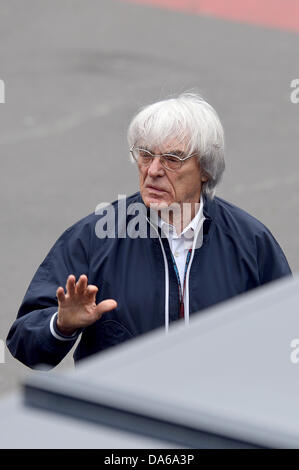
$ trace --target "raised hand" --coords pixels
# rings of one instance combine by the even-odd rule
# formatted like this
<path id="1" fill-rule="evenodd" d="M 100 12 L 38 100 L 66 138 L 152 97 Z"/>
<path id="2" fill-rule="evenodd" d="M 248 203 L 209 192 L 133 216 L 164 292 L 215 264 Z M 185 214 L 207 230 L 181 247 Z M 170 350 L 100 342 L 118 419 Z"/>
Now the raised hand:
<path id="1" fill-rule="evenodd" d="M 58 310 L 57 327 L 62 334 L 71 335 L 79 328 L 83 328 L 92 324 L 100 318 L 104 313 L 114 309 L 117 307 L 117 302 L 112 299 L 108 299 L 96 304 L 96 295 L 98 291 L 98 287 L 94 285 L 88 285 L 88 280 L 86 275 L 81 275 L 77 283 L 75 276 L 71 274 L 68 277 L 66 285 L 66 294 L 63 287 L 58 287 L 56 294 L 58 301 Z"/>

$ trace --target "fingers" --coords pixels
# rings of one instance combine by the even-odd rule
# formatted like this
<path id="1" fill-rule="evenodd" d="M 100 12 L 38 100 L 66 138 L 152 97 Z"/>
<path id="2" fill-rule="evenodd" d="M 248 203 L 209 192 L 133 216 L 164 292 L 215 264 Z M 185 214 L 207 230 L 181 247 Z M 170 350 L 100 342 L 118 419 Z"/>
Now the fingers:
<path id="1" fill-rule="evenodd" d="M 88 285 L 86 289 L 86 291 L 87 295 L 92 297 L 93 296 L 98 292 L 98 287 L 94 285 Z"/>
<path id="2" fill-rule="evenodd" d="M 72 275 L 69 275 L 67 280 L 66 287 L 67 293 L 69 296 L 73 296 L 75 293 L 75 283 L 76 279 L 74 275 L 70 274 Z"/>
<path id="3" fill-rule="evenodd" d="M 78 294 L 83 294 L 87 286 L 87 276 L 83 274 L 84 275 L 81 275 L 76 285 L 76 289 Z"/>
<path id="4" fill-rule="evenodd" d="M 98 304 L 96 310 L 99 318 L 105 313 L 114 309 L 117 307 L 117 303 L 115 300 L 111 299 L 108 299 L 103 301 Z"/>
<path id="5" fill-rule="evenodd" d="M 63 287 L 59 287 L 56 292 L 56 296 L 57 296 L 59 302 L 63 302 L 65 300 L 65 296 L 64 289 Z"/>
<path id="6" fill-rule="evenodd" d="M 63 287 L 59 287 L 56 292 L 56 295 L 60 302 L 64 301 L 66 299 L 66 295 L 69 297 L 73 297 L 77 294 L 86 296 L 91 299 L 96 295 L 98 291 L 98 287 L 94 285 L 87 285 L 88 279 L 86 275 L 82 274 L 79 278 L 78 282 L 76 283 L 76 276 L 72 274 L 68 276 L 66 284 L 66 294 L 65 293 Z"/>
<path id="7" fill-rule="evenodd" d="M 74 296 L 76 292 L 81 295 L 84 293 L 87 286 L 87 276 L 83 274 L 80 276 L 78 281 L 76 284 L 76 277 L 72 274 L 68 276 L 66 286 L 67 293 L 70 297 Z"/>

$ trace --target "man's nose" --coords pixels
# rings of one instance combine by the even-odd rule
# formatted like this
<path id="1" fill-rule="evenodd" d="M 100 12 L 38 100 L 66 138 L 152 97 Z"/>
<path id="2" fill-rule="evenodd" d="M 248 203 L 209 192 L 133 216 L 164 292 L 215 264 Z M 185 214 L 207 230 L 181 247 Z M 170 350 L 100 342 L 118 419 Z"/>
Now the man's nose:
<path id="1" fill-rule="evenodd" d="M 165 171 L 160 161 L 160 157 L 154 157 L 148 169 L 148 174 L 151 176 L 156 176 L 163 175 Z"/>

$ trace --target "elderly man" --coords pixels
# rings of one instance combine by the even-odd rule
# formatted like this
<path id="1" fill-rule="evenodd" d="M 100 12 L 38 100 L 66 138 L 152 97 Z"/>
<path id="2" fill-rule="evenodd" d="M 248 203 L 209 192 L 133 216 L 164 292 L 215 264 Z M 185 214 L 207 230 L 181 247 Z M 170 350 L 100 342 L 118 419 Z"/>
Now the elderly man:
<path id="1" fill-rule="evenodd" d="M 140 191 L 126 198 L 124 216 L 120 217 L 120 207 L 117 201 L 111 204 L 114 213 L 105 220 L 109 211 L 96 212 L 77 222 L 62 234 L 39 267 L 29 287 L 7 338 L 7 345 L 13 355 L 29 367 L 36 367 L 43 362 L 52 367 L 58 364 L 70 350 L 82 332 L 81 338 L 73 356 L 76 361 L 163 325 L 167 332 L 175 320 L 188 324 L 190 315 L 244 292 L 292 273 L 280 247 L 267 228 L 252 216 L 232 204 L 213 195 L 224 170 L 224 142 L 222 126 L 214 109 L 197 94 L 183 94 L 176 98 L 158 102 L 146 107 L 136 115 L 129 126 L 128 139 L 132 159 L 138 166 Z M 108 224 L 118 220 L 116 233 L 105 234 L 103 221 Z M 141 214 L 136 224 L 136 206 Z"/>

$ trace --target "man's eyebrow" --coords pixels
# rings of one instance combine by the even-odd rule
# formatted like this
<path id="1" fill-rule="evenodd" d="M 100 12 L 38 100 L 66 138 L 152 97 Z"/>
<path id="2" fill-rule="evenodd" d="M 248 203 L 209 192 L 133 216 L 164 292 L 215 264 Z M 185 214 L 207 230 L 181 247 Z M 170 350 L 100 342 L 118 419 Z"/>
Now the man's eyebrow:
<path id="1" fill-rule="evenodd" d="M 185 155 L 185 152 L 181 150 L 171 150 L 164 153 L 167 154 L 174 154 L 181 155 Z"/>
<path id="2" fill-rule="evenodd" d="M 177 149 L 178 150 L 171 150 L 160 153 L 160 155 L 166 154 L 177 155 L 185 155 L 185 152 L 181 150 Z M 154 154 L 153 150 L 149 147 L 147 146 L 143 146 L 139 148 L 141 148 L 150 152 L 153 154 Z"/>

